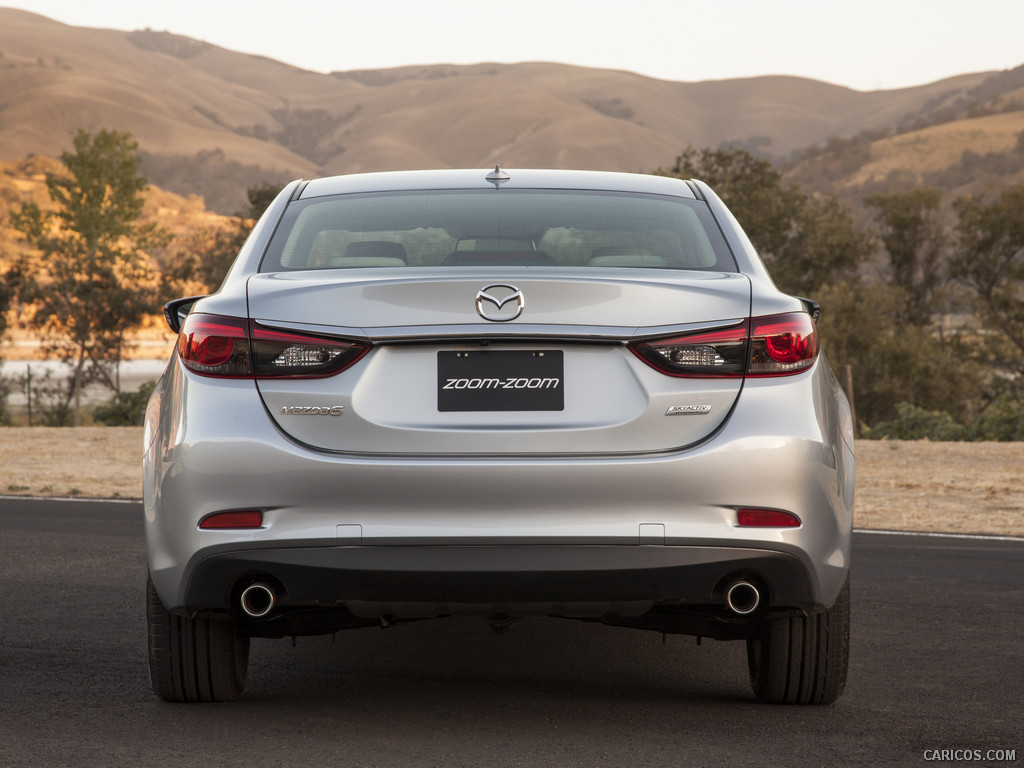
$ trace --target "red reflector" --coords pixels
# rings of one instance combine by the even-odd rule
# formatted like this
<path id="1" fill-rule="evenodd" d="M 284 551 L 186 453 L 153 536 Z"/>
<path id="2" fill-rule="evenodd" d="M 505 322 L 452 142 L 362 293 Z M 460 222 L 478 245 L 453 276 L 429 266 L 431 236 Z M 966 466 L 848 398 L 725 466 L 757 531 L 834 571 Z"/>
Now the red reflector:
<path id="1" fill-rule="evenodd" d="M 244 511 L 237 511 L 216 513 L 208 516 L 201 521 L 199 527 L 205 530 L 244 529 L 262 528 L 262 511 L 256 510 L 246 510 Z"/>
<path id="2" fill-rule="evenodd" d="M 797 527 L 801 525 L 800 520 L 794 515 L 784 511 L 765 509 L 739 509 L 737 512 L 738 524 L 742 526 L 765 527 Z"/>

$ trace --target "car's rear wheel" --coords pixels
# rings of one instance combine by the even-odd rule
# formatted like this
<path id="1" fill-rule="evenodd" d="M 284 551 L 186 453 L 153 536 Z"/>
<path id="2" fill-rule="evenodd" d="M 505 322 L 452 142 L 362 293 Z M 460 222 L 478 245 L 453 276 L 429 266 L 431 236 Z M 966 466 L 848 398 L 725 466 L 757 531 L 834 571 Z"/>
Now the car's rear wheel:
<path id="1" fill-rule="evenodd" d="M 155 693 L 163 700 L 174 702 L 199 702 L 230 701 L 238 698 L 245 686 L 249 651 L 249 638 L 238 634 L 234 620 L 191 619 L 170 613 L 163 604 L 151 581 L 147 579 L 148 658 L 151 681 Z"/>
<path id="2" fill-rule="evenodd" d="M 747 641 L 748 662 L 751 684 L 758 699 L 764 702 L 794 704 L 827 704 L 836 701 L 843 694 L 848 668 L 850 615 L 849 581 L 848 577 L 835 603 L 829 610 L 809 616 L 792 616 L 765 621 L 760 638 Z"/>

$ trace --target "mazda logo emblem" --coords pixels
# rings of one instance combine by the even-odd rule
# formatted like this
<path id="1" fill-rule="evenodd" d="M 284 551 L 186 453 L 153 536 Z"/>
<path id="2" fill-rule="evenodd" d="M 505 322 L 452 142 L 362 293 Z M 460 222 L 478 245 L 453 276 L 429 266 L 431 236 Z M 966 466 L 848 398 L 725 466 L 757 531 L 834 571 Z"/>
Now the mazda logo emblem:
<path id="1" fill-rule="evenodd" d="M 487 320 L 495 322 L 506 322 L 514 320 L 522 314 L 525 307 L 525 301 L 522 291 L 515 286 L 504 284 L 493 284 L 484 287 L 476 293 L 476 310 L 481 317 Z M 514 301 L 516 306 L 505 309 L 506 305 Z"/>

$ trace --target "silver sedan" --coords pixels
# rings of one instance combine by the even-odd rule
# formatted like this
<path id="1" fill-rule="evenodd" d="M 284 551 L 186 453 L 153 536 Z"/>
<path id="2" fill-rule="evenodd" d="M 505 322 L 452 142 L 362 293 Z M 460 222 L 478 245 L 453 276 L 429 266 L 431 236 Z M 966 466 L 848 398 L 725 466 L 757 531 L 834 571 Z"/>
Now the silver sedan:
<path id="1" fill-rule="evenodd" d="M 243 691 L 251 637 L 288 637 L 472 613 L 502 629 L 527 616 L 554 616 L 746 643 L 754 695 L 767 702 L 828 703 L 842 695 L 849 645 L 849 573 L 854 477 L 849 405 L 818 344 L 815 302 L 779 293 L 743 231 L 715 193 L 701 182 L 636 174 L 496 169 L 351 175 L 290 183 L 270 205 L 237 257 L 219 292 L 169 303 L 166 314 L 179 342 L 147 411 L 144 462 L 150 672 L 156 694 L 170 701 L 231 700 Z"/>

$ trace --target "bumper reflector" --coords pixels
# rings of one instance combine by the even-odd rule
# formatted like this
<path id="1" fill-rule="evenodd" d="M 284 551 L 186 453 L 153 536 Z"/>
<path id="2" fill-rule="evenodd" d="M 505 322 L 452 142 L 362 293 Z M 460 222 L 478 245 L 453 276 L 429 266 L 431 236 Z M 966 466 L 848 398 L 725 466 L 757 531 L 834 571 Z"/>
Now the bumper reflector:
<path id="1" fill-rule="evenodd" d="M 790 513 L 778 510 L 750 508 L 737 509 L 738 525 L 746 527 L 798 527 L 802 524 L 797 517 Z"/>
<path id="2" fill-rule="evenodd" d="M 257 529 L 262 527 L 263 519 L 261 510 L 241 510 L 235 511 L 215 513 L 203 518 L 198 527 L 203 530 L 222 530 Z"/>

